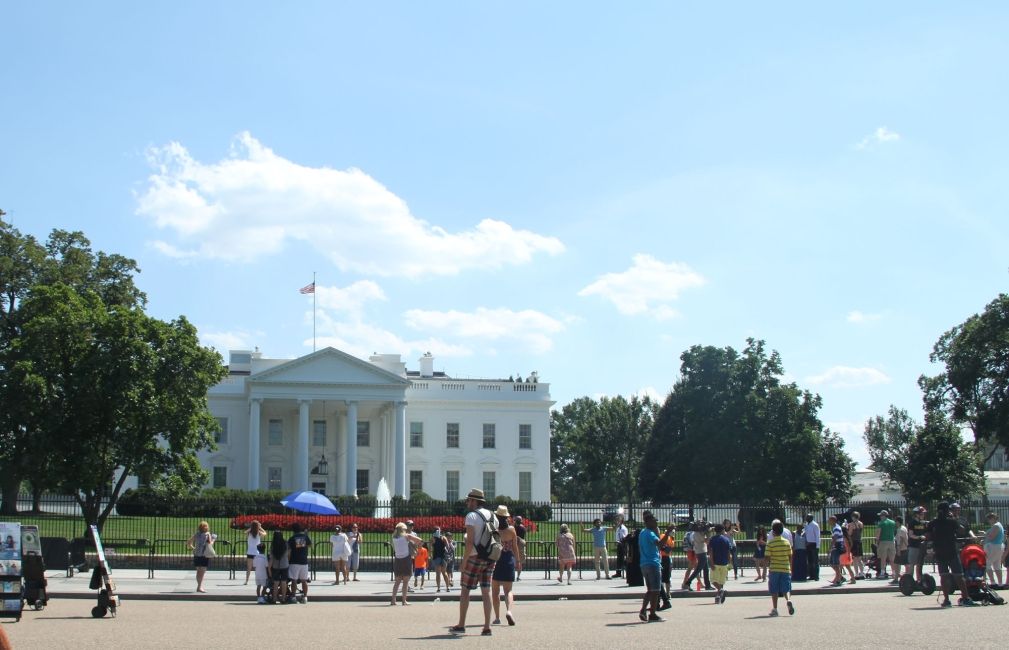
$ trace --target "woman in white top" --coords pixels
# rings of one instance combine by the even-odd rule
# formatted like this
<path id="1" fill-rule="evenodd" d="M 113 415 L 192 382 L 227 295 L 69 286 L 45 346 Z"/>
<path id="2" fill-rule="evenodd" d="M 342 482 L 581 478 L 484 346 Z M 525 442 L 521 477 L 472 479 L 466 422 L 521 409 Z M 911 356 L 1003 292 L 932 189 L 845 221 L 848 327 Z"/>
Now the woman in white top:
<path id="1" fill-rule="evenodd" d="M 406 523 L 401 522 L 396 524 L 395 530 L 392 539 L 392 547 L 394 558 L 394 585 L 390 605 L 395 605 L 397 591 L 402 584 L 402 605 L 408 605 L 407 598 L 409 580 L 413 574 L 413 559 L 410 553 L 410 543 L 421 544 L 423 539 L 407 531 Z"/>
<path id="2" fill-rule="evenodd" d="M 335 525 L 334 533 L 330 538 L 332 546 L 332 558 L 334 566 L 335 578 L 334 585 L 339 585 L 341 573 L 343 576 L 345 585 L 349 580 L 348 560 L 351 554 L 350 543 L 348 537 L 342 530 L 341 525 Z"/>
<path id="3" fill-rule="evenodd" d="M 257 549 L 259 545 L 265 542 L 266 532 L 263 528 L 258 520 L 253 520 L 250 524 L 247 534 L 247 569 L 246 573 L 245 584 L 248 585 L 251 573 L 254 569 L 254 560 L 259 553 Z"/>

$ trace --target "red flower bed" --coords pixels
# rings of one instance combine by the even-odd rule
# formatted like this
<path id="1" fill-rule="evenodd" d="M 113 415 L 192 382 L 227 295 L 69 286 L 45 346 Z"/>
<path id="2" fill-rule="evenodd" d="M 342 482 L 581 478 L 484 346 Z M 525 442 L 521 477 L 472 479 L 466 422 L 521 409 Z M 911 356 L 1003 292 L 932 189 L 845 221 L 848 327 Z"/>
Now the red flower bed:
<path id="1" fill-rule="evenodd" d="M 300 523 L 306 531 L 332 531 L 336 525 L 340 525 L 344 530 L 348 530 L 352 524 L 356 523 L 361 533 L 392 533 L 397 523 L 406 519 L 362 517 L 358 516 L 298 515 L 261 514 L 237 516 L 231 520 L 231 528 L 236 529 L 246 529 L 253 520 L 258 520 L 266 530 L 290 530 L 294 523 Z M 420 516 L 413 518 L 415 531 L 419 533 L 431 533 L 437 528 L 459 534 L 465 527 L 465 517 L 457 516 Z M 535 533 L 537 528 L 535 522 L 525 521 L 528 533 Z"/>

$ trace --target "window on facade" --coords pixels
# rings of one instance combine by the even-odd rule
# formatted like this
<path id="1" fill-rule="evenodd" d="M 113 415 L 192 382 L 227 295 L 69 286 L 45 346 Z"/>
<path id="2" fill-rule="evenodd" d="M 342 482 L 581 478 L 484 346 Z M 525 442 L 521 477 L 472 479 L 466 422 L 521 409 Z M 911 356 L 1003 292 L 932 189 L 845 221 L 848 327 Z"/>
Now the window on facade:
<path id="1" fill-rule="evenodd" d="M 282 467 L 268 467 L 268 488 L 272 490 L 277 490 L 282 489 Z"/>
<path id="2" fill-rule="evenodd" d="M 416 492 L 423 491 L 423 470 L 411 470 L 409 473 L 409 488 L 411 495 Z"/>
<path id="3" fill-rule="evenodd" d="M 446 448 L 459 448 L 459 423 L 446 423 Z"/>
<path id="4" fill-rule="evenodd" d="M 323 481 L 312 482 L 312 490 L 320 494 L 325 495 L 326 493 L 326 483 Z"/>
<path id="5" fill-rule="evenodd" d="M 493 500 L 496 496 L 496 473 L 493 471 L 483 471 L 483 489 L 485 496 L 485 500 L 489 502 Z"/>
<path id="6" fill-rule="evenodd" d="M 532 472 L 523 471 L 519 473 L 519 501 L 532 501 Z"/>
<path id="7" fill-rule="evenodd" d="M 483 448 L 488 449 L 488 448 L 493 449 L 496 445 L 496 425 L 492 423 L 485 423 L 483 426 Z"/>
<path id="8" fill-rule="evenodd" d="M 283 424 L 281 419 L 270 419 L 268 423 L 268 444 L 271 446 L 279 446 L 283 445 Z"/>
<path id="9" fill-rule="evenodd" d="M 358 469 L 356 479 L 356 489 L 358 496 L 363 496 L 369 494 L 369 484 L 370 482 L 368 469 Z"/>
<path id="10" fill-rule="evenodd" d="M 217 417 L 216 419 L 220 430 L 214 434 L 214 439 L 216 443 L 223 444 L 228 444 L 228 429 L 229 421 L 227 417 Z"/>
<path id="11" fill-rule="evenodd" d="M 214 466 L 213 471 L 212 488 L 227 488 L 227 467 L 221 466 Z"/>
<path id="12" fill-rule="evenodd" d="M 423 422 L 410 422 L 410 447 L 415 448 L 423 447 Z"/>
<path id="13" fill-rule="evenodd" d="M 370 447 L 370 421 L 363 421 L 359 420 L 357 423 L 357 447 Z"/>
<path id="14" fill-rule="evenodd" d="M 459 501 L 459 492 L 460 472 L 457 470 L 448 470 L 446 473 L 446 501 L 451 502 Z"/>
<path id="15" fill-rule="evenodd" d="M 519 427 L 519 449 L 532 449 L 532 427 L 528 424 L 521 424 Z"/>
<path id="16" fill-rule="evenodd" d="M 326 447 L 327 441 L 327 424 L 325 420 L 315 420 L 313 423 L 313 438 L 312 445 L 318 447 Z"/>

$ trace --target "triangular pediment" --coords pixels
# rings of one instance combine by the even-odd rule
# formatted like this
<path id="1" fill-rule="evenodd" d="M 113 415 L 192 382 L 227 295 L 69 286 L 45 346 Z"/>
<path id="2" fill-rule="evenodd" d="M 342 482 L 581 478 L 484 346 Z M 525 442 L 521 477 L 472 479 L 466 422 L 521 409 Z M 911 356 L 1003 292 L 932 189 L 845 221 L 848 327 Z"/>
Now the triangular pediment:
<path id="1" fill-rule="evenodd" d="M 248 380 L 253 384 L 302 384 L 376 386 L 410 386 L 409 380 L 382 369 L 369 362 L 362 360 L 331 347 L 328 347 L 252 375 Z"/>

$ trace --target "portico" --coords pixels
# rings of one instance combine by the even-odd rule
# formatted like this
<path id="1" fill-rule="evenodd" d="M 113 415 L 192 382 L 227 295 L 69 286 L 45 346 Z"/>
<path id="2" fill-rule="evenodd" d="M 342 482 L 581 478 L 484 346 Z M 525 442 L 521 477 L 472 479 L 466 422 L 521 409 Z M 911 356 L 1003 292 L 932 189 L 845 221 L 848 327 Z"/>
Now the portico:
<path id="1" fill-rule="evenodd" d="M 249 424 L 248 468 L 248 489 L 279 489 L 286 483 L 298 489 L 322 488 L 327 493 L 353 495 L 358 487 L 358 469 L 363 459 L 375 476 L 386 476 L 395 495 L 407 496 L 405 429 L 406 406 L 405 393 L 410 384 L 408 380 L 332 348 L 327 348 L 258 373 L 247 380 Z M 359 458 L 359 441 L 365 441 L 364 459 Z M 291 481 L 283 481 L 285 472 L 290 472 Z M 319 472 L 324 458 L 326 474 Z"/>

